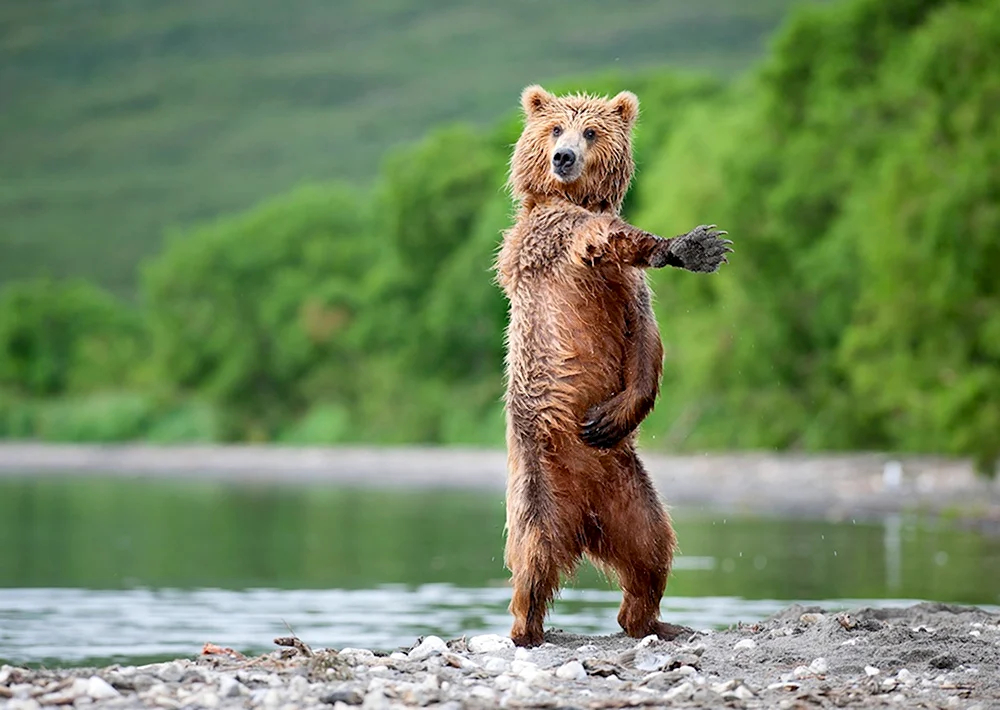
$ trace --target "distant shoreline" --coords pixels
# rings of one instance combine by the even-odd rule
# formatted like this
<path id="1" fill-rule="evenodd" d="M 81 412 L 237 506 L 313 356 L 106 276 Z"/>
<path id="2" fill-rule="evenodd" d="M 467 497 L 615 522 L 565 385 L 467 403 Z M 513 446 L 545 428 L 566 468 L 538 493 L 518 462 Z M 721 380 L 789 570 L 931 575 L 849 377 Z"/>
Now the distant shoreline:
<path id="1" fill-rule="evenodd" d="M 866 453 L 828 454 L 733 453 L 677 456 L 646 452 L 641 454 L 662 496 L 673 506 L 699 506 L 750 511 L 767 511 L 835 517 L 883 514 L 918 509 L 1000 524 L 1000 481 L 977 477 L 969 460 L 927 456 L 898 456 Z M 130 478 L 168 478 L 274 484 L 325 484 L 372 487 L 433 487 L 502 490 L 505 482 L 505 451 L 493 449 L 414 447 L 298 447 L 231 445 L 154 446 L 143 444 L 88 445 L 0 442 L 0 478 L 103 475 Z"/>

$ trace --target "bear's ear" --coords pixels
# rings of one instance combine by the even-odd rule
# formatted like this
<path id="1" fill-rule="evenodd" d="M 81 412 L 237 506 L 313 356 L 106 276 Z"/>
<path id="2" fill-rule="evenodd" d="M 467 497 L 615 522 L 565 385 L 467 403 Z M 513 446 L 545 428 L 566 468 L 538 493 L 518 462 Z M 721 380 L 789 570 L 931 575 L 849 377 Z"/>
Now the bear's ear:
<path id="1" fill-rule="evenodd" d="M 639 112 L 639 102 L 637 96 L 631 92 L 627 91 L 623 91 L 615 96 L 611 101 L 611 107 L 622 119 L 628 127 L 632 127 L 637 119 Z"/>
<path id="2" fill-rule="evenodd" d="M 533 85 L 525 88 L 521 95 L 521 102 L 524 112 L 527 117 L 531 117 L 541 110 L 556 97 L 546 91 L 540 85 Z"/>

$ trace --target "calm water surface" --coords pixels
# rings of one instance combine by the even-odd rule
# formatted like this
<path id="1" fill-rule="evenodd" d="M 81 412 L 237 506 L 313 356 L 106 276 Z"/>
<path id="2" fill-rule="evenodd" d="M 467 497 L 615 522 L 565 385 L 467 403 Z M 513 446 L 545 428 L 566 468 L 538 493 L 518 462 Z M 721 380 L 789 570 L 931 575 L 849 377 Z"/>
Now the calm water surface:
<path id="1" fill-rule="evenodd" d="M 502 564 L 503 499 L 501 494 L 422 490 L 393 492 L 320 487 L 288 487 L 116 479 L 64 480 L 0 479 L 0 662 L 62 664 L 130 662 L 194 655 L 206 641 L 250 652 L 270 650 L 273 637 L 287 634 L 287 625 L 314 647 L 362 646 L 387 650 L 412 643 L 417 635 L 433 633 L 447 637 L 509 630 L 507 576 Z M 815 521 L 746 516 L 683 508 L 673 511 L 682 549 L 663 606 L 666 618 L 702 629 L 758 619 L 793 601 L 817 601 L 835 607 L 931 600 L 988 605 L 1000 604 L 1000 540 L 942 522 L 897 515 L 881 521 Z M 557 603 L 549 625 L 586 633 L 614 633 L 619 592 L 592 569 L 584 566 Z"/>

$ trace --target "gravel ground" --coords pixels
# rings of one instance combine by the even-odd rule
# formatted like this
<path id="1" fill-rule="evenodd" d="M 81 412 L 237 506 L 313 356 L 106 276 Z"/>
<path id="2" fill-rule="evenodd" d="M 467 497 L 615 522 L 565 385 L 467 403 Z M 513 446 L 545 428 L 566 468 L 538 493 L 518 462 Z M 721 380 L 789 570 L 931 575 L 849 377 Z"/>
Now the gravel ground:
<path id="1" fill-rule="evenodd" d="M 78 708 L 263 708 L 267 710 L 322 708 L 384 710 L 399 707 L 482 708 L 612 708 L 639 707 L 809 708 L 813 707 L 1000 708 L 1000 615 L 969 607 L 922 603 L 905 609 L 860 609 L 834 614 L 795 605 L 764 621 L 672 642 L 616 636 L 588 637 L 552 631 L 541 648 L 515 649 L 508 638 L 491 635 L 445 641 L 432 635 L 387 656 L 362 649 L 314 650 L 296 638 L 276 639 L 280 649 L 255 659 L 207 643 L 200 657 L 150 665 L 93 669 L 33 670 L 5 666 L 0 669 L 0 705 L 6 710 L 37 710 L 72 705 Z"/>

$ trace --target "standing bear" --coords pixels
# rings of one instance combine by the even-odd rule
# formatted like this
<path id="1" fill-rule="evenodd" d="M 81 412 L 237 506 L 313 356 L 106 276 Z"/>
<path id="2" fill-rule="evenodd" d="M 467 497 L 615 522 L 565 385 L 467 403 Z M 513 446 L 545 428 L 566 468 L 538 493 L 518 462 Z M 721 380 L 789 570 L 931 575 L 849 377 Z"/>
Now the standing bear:
<path id="1" fill-rule="evenodd" d="M 534 85 L 521 94 L 526 123 L 511 158 L 510 185 L 518 210 L 515 224 L 506 232 L 496 263 L 497 278 L 510 303 L 506 366 L 506 407 L 508 460 L 506 564 L 512 575 L 512 640 L 520 647 L 543 643 L 543 621 L 563 574 L 571 574 L 584 553 L 598 566 L 617 575 L 624 596 L 617 620 L 628 635 L 639 638 L 652 634 L 668 640 L 690 630 L 659 621 L 659 607 L 671 567 L 676 540 L 669 517 L 635 450 L 636 429 L 653 407 L 659 388 L 663 351 L 643 269 L 673 266 L 697 272 L 715 272 L 732 249 L 714 227 L 700 226 L 687 234 L 667 240 L 629 225 L 618 214 L 634 171 L 631 136 L 640 109 L 635 95 L 625 91 L 610 99 L 581 95 L 557 97 Z"/>

